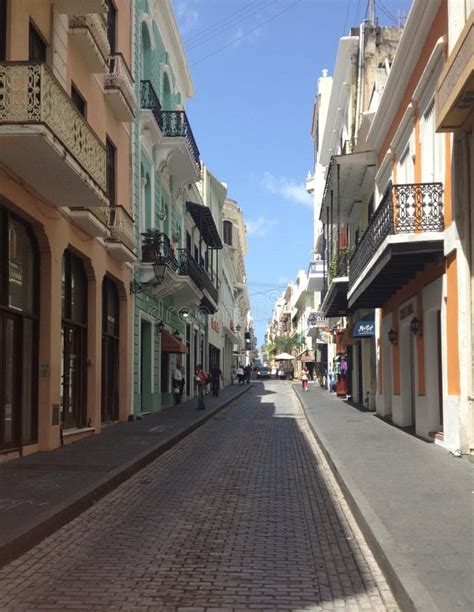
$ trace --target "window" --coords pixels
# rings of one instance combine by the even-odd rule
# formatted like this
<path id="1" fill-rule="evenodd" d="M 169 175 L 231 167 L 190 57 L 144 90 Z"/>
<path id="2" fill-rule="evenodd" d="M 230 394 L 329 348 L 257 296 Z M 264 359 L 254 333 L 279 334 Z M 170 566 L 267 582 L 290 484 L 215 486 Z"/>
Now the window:
<path id="1" fill-rule="evenodd" d="M 6 61 L 6 47 L 7 13 L 7 0 L 0 0 L 0 61 Z"/>
<path id="2" fill-rule="evenodd" d="M 232 246 L 232 222 L 228 220 L 224 220 L 223 225 L 224 243 L 230 246 Z"/>
<path id="3" fill-rule="evenodd" d="M 421 150 L 422 172 L 422 182 L 432 182 L 441 181 L 443 177 L 443 136 L 440 134 L 436 134 L 435 121 L 434 100 L 432 100 L 423 115 L 421 129 Z"/>
<path id="4" fill-rule="evenodd" d="M 87 103 L 81 95 L 76 87 L 73 84 L 71 87 L 71 99 L 74 105 L 79 112 L 83 117 L 86 117 L 86 113 Z"/>
<path id="5" fill-rule="evenodd" d="M 107 0 L 107 6 L 108 10 L 107 17 L 107 35 L 110 46 L 112 56 L 116 53 L 116 31 L 117 11 L 112 1 L 113 0 Z"/>
<path id="6" fill-rule="evenodd" d="M 374 196 L 372 196 L 368 204 L 368 223 L 369 223 L 374 213 L 375 209 L 375 205 Z"/>
<path id="7" fill-rule="evenodd" d="M 30 22 L 29 31 L 29 60 L 37 62 L 46 62 L 46 45 L 42 38 L 32 24 Z"/>
<path id="8" fill-rule="evenodd" d="M 116 147 L 108 137 L 106 143 L 106 175 L 107 193 L 111 206 L 115 206 L 116 202 Z"/>
<path id="9" fill-rule="evenodd" d="M 192 245 L 191 240 L 191 236 L 189 232 L 186 232 L 186 248 L 190 253 L 191 251 L 191 247 Z"/>

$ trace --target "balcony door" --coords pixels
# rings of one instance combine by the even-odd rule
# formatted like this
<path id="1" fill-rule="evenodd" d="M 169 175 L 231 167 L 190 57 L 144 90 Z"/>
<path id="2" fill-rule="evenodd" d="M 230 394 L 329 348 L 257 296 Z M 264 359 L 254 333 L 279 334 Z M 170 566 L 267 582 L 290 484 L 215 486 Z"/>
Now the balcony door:
<path id="1" fill-rule="evenodd" d="M 62 318 L 61 351 L 61 423 L 62 429 L 80 428 L 86 426 L 86 352 L 87 324 L 87 279 L 82 260 L 70 251 L 66 250 L 63 259 L 62 288 Z"/>

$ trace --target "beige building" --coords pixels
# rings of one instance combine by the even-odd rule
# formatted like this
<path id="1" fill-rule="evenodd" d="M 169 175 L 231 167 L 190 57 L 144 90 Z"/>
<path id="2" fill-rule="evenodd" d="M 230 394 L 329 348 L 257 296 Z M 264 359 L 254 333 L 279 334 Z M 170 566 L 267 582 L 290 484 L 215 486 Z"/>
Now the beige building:
<path id="1" fill-rule="evenodd" d="M 0 399 L 0 453 L 9 457 L 53 448 L 100 430 L 102 422 L 126 419 L 130 412 L 131 321 L 130 296 L 131 263 L 135 260 L 133 220 L 130 214 L 130 125 L 135 113 L 134 85 L 129 69 L 131 62 L 131 0 L 0 0 Z"/>

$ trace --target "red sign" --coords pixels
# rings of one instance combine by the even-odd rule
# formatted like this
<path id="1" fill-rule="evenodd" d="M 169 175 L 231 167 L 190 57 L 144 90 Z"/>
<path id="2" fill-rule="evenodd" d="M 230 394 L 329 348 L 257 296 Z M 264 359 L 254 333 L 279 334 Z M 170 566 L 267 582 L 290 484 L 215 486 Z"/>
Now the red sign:
<path id="1" fill-rule="evenodd" d="M 231 319 L 229 326 L 230 331 L 234 333 L 235 329 L 234 327 L 234 323 Z"/>
<path id="2" fill-rule="evenodd" d="M 216 333 L 220 333 L 220 327 L 218 321 L 213 318 L 211 318 L 211 327 Z"/>

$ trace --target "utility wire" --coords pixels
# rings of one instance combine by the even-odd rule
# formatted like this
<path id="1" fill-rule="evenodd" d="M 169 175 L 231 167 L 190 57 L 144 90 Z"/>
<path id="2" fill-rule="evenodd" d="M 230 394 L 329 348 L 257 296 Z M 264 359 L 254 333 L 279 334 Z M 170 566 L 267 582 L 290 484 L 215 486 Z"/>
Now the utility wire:
<path id="1" fill-rule="evenodd" d="M 348 0 L 346 15 L 344 24 L 343 33 L 343 34 L 341 35 L 346 36 L 346 29 L 348 21 L 349 13 L 350 12 L 351 0 Z"/>
<path id="2" fill-rule="evenodd" d="M 383 3 L 379 0 L 378 5 L 379 7 L 387 18 L 392 21 L 396 24 L 398 23 L 398 19 L 385 7 Z"/>
<path id="3" fill-rule="evenodd" d="M 303 0 L 297 0 L 281 11 L 273 15 L 269 18 L 250 30 L 235 38 L 228 43 L 222 46 L 209 54 L 198 60 L 190 65 L 190 67 L 197 65 L 203 62 L 207 59 L 217 54 L 241 40 L 264 25 L 272 21 L 292 8 L 301 2 Z"/>
<path id="4" fill-rule="evenodd" d="M 275 0 L 270 1 L 266 0 L 257 7 L 253 6 L 251 8 L 251 12 L 227 23 L 223 19 L 223 22 L 218 22 L 214 27 L 209 29 L 209 31 L 204 31 L 187 43 L 189 49 L 195 48 L 204 44 L 205 44 L 214 38 L 219 36 L 230 29 L 234 28 L 243 22 L 249 19 L 260 12 L 262 10 L 275 3 Z"/>
<path id="5" fill-rule="evenodd" d="M 353 23 L 356 24 L 357 24 L 357 20 L 359 12 L 360 4 L 360 0 L 358 0 L 356 11 L 354 16 L 354 20 Z"/>

